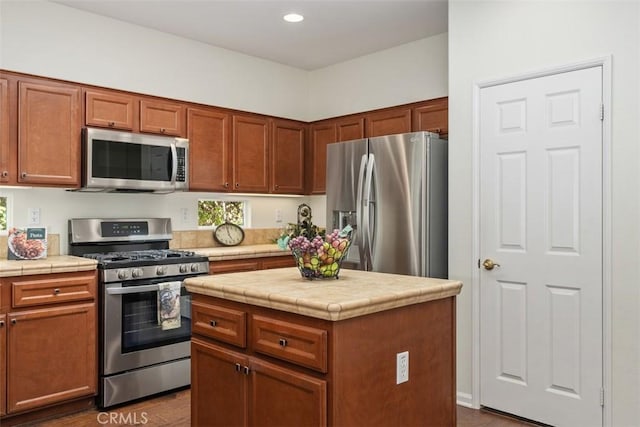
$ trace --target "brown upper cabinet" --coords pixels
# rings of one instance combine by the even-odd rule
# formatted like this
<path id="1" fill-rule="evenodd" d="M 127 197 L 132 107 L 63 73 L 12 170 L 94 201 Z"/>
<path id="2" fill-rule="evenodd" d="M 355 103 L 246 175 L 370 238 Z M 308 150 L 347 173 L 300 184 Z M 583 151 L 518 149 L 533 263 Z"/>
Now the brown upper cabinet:
<path id="1" fill-rule="evenodd" d="M 189 108 L 187 112 L 187 122 L 189 145 L 189 188 L 193 191 L 210 191 L 219 192 L 228 191 L 232 180 L 231 169 L 232 159 L 231 155 L 230 132 L 231 115 L 227 113 L 213 108 Z"/>
<path id="2" fill-rule="evenodd" d="M 232 151 L 233 165 L 232 174 L 233 178 L 232 189 L 237 192 L 268 193 L 269 189 L 269 121 L 267 117 L 256 115 L 234 115 L 232 123 Z"/>
<path id="3" fill-rule="evenodd" d="M 140 101 L 140 131 L 143 132 L 182 137 L 186 136 L 185 115 L 185 104 L 144 99 Z"/>
<path id="4" fill-rule="evenodd" d="M 85 124 L 89 126 L 105 127 L 106 128 L 132 131 L 136 129 L 138 120 L 137 107 L 138 105 L 134 96 L 125 93 L 114 91 L 107 91 L 90 89 L 85 91 Z"/>
<path id="5" fill-rule="evenodd" d="M 366 125 L 366 137 L 372 137 L 397 134 L 411 132 L 412 128 L 411 117 L 412 119 L 412 113 L 411 108 L 393 108 L 367 114 L 365 119 Z"/>
<path id="6" fill-rule="evenodd" d="M 326 191 L 326 156 L 328 144 L 337 142 L 337 125 L 333 122 L 321 122 L 310 125 L 310 134 L 307 155 L 306 167 L 307 185 L 307 194 L 324 194 Z"/>
<path id="7" fill-rule="evenodd" d="M 271 160 L 270 169 L 271 179 L 270 192 L 274 193 L 293 194 L 303 194 L 304 190 L 304 169 L 305 131 L 306 125 L 302 123 L 294 121 L 277 119 L 271 119 Z"/>
<path id="8" fill-rule="evenodd" d="M 81 87 L 49 82 L 18 81 L 18 182 L 25 184 L 39 184 L 78 187 L 80 183 L 81 100 Z"/>
<path id="9" fill-rule="evenodd" d="M 0 81 L 0 182 L 4 183 L 9 182 L 10 169 L 9 152 L 9 132 L 10 128 L 9 111 L 9 92 L 8 81 L 2 78 Z"/>
<path id="10" fill-rule="evenodd" d="M 413 131 L 427 131 L 437 133 L 446 138 L 448 135 L 448 97 L 444 97 L 424 102 L 424 104 L 413 109 Z"/>
<path id="11" fill-rule="evenodd" d="M 337 142 L 341 142 L 365 138 L 365 120 L 364 116 L 348 116 L 336 119 L 335 120 Z"/>

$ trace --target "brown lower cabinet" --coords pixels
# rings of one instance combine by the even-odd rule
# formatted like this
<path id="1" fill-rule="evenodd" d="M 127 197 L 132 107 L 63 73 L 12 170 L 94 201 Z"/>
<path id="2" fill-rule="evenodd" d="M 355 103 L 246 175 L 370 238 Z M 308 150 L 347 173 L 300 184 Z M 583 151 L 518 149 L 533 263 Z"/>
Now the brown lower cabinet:
<path id="1" fill-rule="evenodd" d="M 452 426 L 456 424 L 455 385 L 455 297 L 415 304 L 335 322 L 194 293 L 192 307 L 194 323 L 191 354 L 192 382 L 192 425 L 223 426 L 356 426 L 427 425 Z M 409 380 L 400 384 L 396 382 L 397 353 L 409 352 Z"/>
<path id="2" fill-rule="evenodd" d="M 0 325 L 0 368 L 4 374 L 0 378 L 0 411 L 8 417 L 96 395 L 97 384 L 97 327 L 96 304 L 97 271 L 86 272 L 36 275 L 4 278 L 0 280 L 0 296 L 2 313 L 0 319 L 4 324 Z"/>
<path id="3" fill-rule="evenodd" d="M 209 264 L 209 274 L 215 274 L 248 271 L 276 268 L 291 267 L 296 266 L 292 256 L 287 255 L 285 256 L 276 256 L 251 258 L 231 260 L 211 261 Z"/>

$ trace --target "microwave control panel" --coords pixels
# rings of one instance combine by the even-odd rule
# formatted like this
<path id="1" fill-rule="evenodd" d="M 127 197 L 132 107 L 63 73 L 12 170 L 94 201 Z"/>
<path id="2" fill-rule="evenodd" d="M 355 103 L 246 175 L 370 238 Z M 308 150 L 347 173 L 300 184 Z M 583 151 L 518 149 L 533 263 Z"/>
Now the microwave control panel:
<path id="1" fill-rule="evenodd" d="M 186 160 L 186 156 L 185 149 L 177 146 L 177 161 L 176 182 L 186 182 L 186 174 L 185 170 Z"/>

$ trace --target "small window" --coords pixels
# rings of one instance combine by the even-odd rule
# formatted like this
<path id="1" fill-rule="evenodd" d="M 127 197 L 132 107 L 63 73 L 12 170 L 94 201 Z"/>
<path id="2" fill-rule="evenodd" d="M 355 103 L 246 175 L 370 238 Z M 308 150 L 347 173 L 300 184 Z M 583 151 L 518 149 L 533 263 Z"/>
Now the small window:
<path id="1" fill-rule="evenodd" d="M 0 234 L 7 234 L 8 226 L 11 222 L 11 203 L 9 196 L 5 195 L 0 195 Z"/>
<path id="2" fill-rule="evenodd" d="M 198 200 L 198 226 L 210 227 L 217 226 L 225 222 L 230 222 L 238 225 L 245 226 L 245 221 L 246 203 L 242 201 L 201 200 Z"/>

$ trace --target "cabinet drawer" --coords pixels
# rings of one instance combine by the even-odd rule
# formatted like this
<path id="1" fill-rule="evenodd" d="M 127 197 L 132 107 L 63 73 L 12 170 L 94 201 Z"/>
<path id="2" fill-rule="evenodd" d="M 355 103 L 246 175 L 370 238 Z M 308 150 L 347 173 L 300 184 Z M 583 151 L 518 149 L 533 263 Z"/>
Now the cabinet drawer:
<path id="1" fill-rule="evenodd" d="M 213 305 L 203 304 L 193 300 L 192 305 L 192 333 L 202 335 L 243 348 L 246 348 L 246 314 L 245 312 Z"/>
<path id="2" fill-rule="evenodd" d="M 252 345 L 255 351 L 265 354 L 325 373 L 327 372 L 327 331 L 253 314 L 251 324 L 251 335 Z"/>
<path id="3" fill-rule="evenodd" d="M 71 278 L 24 280 L 12 283 L 12 305 L 14 308 L 40 305 L 56 303 L 70 302 L 95 299 L 96 281 L 93 275 L 83 277 Z"/>

